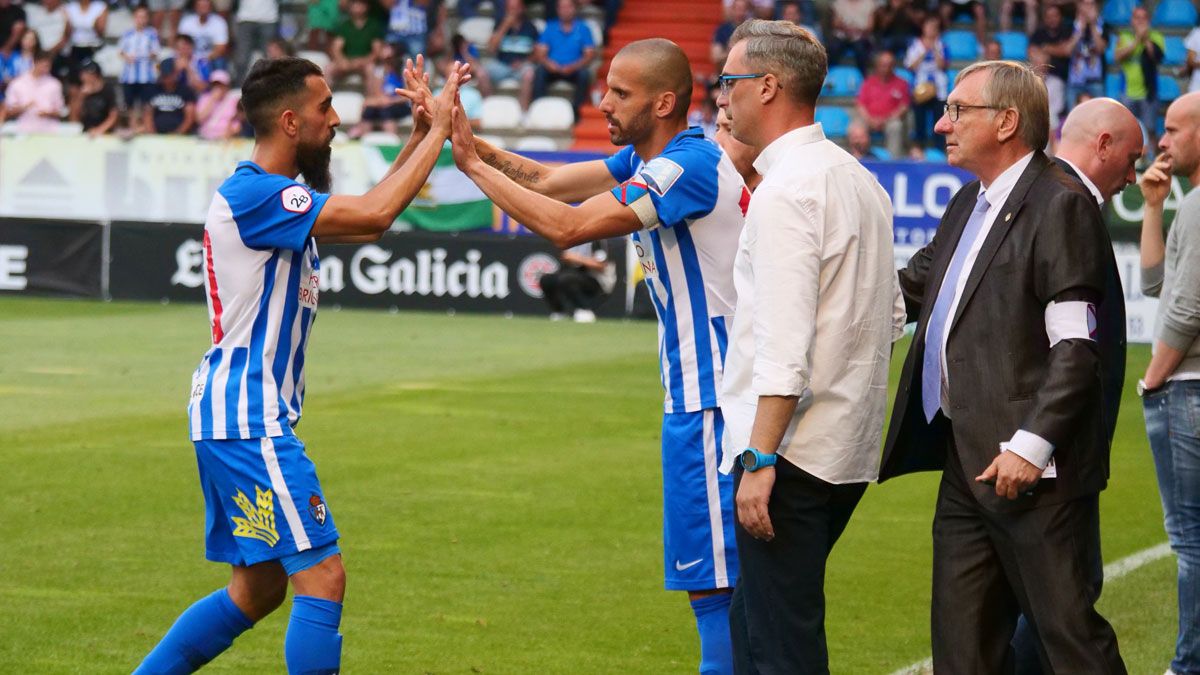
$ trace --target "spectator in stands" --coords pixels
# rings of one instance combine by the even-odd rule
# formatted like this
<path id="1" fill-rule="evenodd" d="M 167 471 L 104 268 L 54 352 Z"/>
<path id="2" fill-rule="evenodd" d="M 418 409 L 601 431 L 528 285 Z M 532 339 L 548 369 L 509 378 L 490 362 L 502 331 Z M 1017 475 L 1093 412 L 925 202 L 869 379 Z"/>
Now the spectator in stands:
<path id="1" fill-rule="evenodd" d="M 752 17 L 749 0 L 734 0 L 725 7 L 725 21 L 719 25 L 715 31 L 710 49 L 710 56 L 717 72 L 721 70 L 728 53 L 729 40 L 737 26 Z"/>
<path id="2" fill-rule="evenodd" d="M 0 59 L 4 59 L 10 56 L 18 47 L 21 39 L 26 29 L 26 14 L 20 4 L 15 4 L 10 0 L 0 0 Z"/>
<path id="3" fill-rule="evenodd" d="M 819 28 L 819 21 L 814 0 L 801 0 L 797 1 L 782 2 L 779 9 L 779 19 L 807 28 L 819 37 L 821 32 Z"/>
<path id="4" fill-rule="evenodd" d="M 208 140 L 225 140 L 235 137 L 239 134 L 241 125 L 238 119 L 238 106 L 241 94 L 231 92 L 231 77 L 228 72 L 219 70 L 210 75 L 208 91 L 201 95 L 196 104 L 196 117 L 198 124 L 198 136 Z"/>
<path id="5" fill-rule="evenodd" d="M 145 133 L 186 135 L 192 133 L 195 123 L 195 107 L 196 97 L 193 89 L 174 70 L 174 60 L 167 59 L 160 66 L 159 83 L 144 112 L 141 131 Z"/>
<path id="6" fill-rule="evenodd" d="M 1063 21 L 1062 11 L 1058 6 L 1049 5 L 1043 10 L 1041 26 L 1035 31 L 1030 39 L 1030 45 L 1039 48 L 1045 55 L 1050 69 L 1047 75 L 1057 79 L 1065 85 L 1069 71 L 1073 46 L 1072 39 L 1074 31 L 1072 26 Z"/>
<path id="7" fill-rule="evenodd" d="M 253 54 L 257 51 L 265 52 L 269 42 L 278 36 L 279 28 L 279 0 L 239 0 L 239 6 L 234 20 L 236 69 L 234 73 L 239 83 L 248 74 Z"/>
<path id="8" fill-rule="evenodd" d="M 24 33 L 17 49 L 13 51 L 5 61 L 3 79 L 5 84 L 9 83 L 14 79 L 32 69 L 34 59 L 37 53 L 42 51 L 37 33 L 31 29 Z"/>
<path id="9" fill-rule="evenodd" d="M 543 274 L 539 281 L 544 299 L 551 310 L 550 319 L 556 321 L 572 316 L 576 323 L 594 323 L 596 319 L 594 309 L 614 288 L 616 280 L 615 264 L 609 259 L 606 243 L 602 240 L 595 243 L 585 243 L 560 252 L 560 266 L 557 271 Z"/>
<path id="10" fill-rule="evenodd" d="M 1051 58 L 1045 49 L 1032 45 L 1028 48 L 1027 59 L 1033 69 L 1044 81 L 1047 92 L 1049 111 L 1049 123 L 1050 135 L 1049 144 L 1045 150 L 1052 154 L 1056 142 L 1057 132 L 1060 128 L 1066 101 L 1065 83 L 1059 78 L 1051 74 L 1052 69 L 1050 66 Z"/>
<path id="11" fill-rule="evenodd" d="M 981 59 L 986 61 L 999 60 L 1003 60 L 1002 46 L 999 41 L 993 38 L 984 43 L 983 48 L 983 53 Z"/>
<path id="12" fill-rule="evenodd" d="M 943 25 L 949 26 L 960 18 L 965 16 L 969 20 L 973 20 L 977 39 L 981 43 L 985 41 L 987 23 L 985 3 L 981 0 L 941 0 L 939 8 Z"/>
<path id="13" fill-rule="evenodd" d="M 1000 4 L 1000 13 L 999 22 L 1002 33 L 1012 31 L 1014 12 L 1019 10 L 1024 23 L 1024 31 L 1027 36 L 1032 36 L 1038 25 L 1037 17 L 1038 13 L 1038 0 L 1003 0 Z"/>
<path id="14" fill-rule="evenodd" d="M 41 0 L 43 11 L 34 16 L 30 14 L 27 28 L 37 33 L 40 44 L 51 56 L 54 61 L 53 69 L 55 73 L 61 72 L 64 77 L 69 73 L 69 61 L 65 53 L 70 43 L 71 29 L 66 10 L 61 0 Z"/>
<path id="15" fill-rule="evenodd" d="M 70 47 L 68 55 L 69 72 L 68 77 L 68 85 L 72 87 L 78 86 L 79 70 L 84 63 L 92 60 L 96 51 L 104 45 L 103 37 L 108 15 L 108 5 L 102 0 L 72 0 L 65 9 L 70 29 Z"/>
<path id="16" fill-rule="evenodd" d="M 491 91 L 492 87 L 489 76 L 484 69 L 481 63 L 479 49 L 462 35 L 455 32 L 450 41 L 450 57 L 452 61 L 456 60 L 470 65 L 472 76 L 470 84 L 479 91 L 484 92 Z"/>
<path id="17" fill-rule="evenodd" d="M 905 56 L 904 65 L 914 73 L 913 97 L 914 125 L 914 140 L 921 149 L 929 148 L 930 140 L 939 149 L 944 148 L 944 137 L 933 132 L 934 126 L 942 114 L 949 87 L 947 71 L 948 53 L 941 39 L 941 20 L 936 16 L 927 16 L 923 23 L 921 36 L 913 40 Z"/>
<path id="18" fill-rule="evenodd" d="M 923 15 L 919 8 L 914 5 L 913 0 L 889 0 L 884 4 L 875 9 L 874 34 L 876 45 L 895 54 L 898 58 L 905 54 L 912 39 L 918 36 Z"/>
<path id="19" fill-rule="evenodd" d="M 315 0 L 309 7 L 307 14 L 307 24 L 309 29 L 308 44 L 309 49 L 321 51 L 328 51 L 331 45 L 332 38 L 346 17 L 347 0 Z"/>
<path id="20" fill-rule="evenodd" d="M 372 77 L 367 84 L 363 110 L 360 122 L 348 132 L 349 138 L 358 138 L 372 131 L 382 131 L 394 134 L 398 133 L 398 122 L 411 114 L 411 109 L 407 99 L 396 93 L 396 89 L 406 87 L 403 80 L 404 56 L 396 54 L 391 45 L 385 45 L 382 50 L 383 66 L 382 71 L 373 71 Z"/>
<path id="21" fill-rule="evenodd" d="M 1158 99 L 1157 82 L 1159 65 L 1162 61 L 1165 50 L 1165 39 L 1159 31 L 1151 29 L 1149 12 L 1145 7 L 1139 6 L 1133 10 L 1131 18 L 1131 29 L 1119 32 L 1114 56 L 1120 65 L 1125 79 L 1125 104 L 1134 114 L 1145 128 L 1147 139 L 1147 157 L 1152 157 L 1156 144 L 1155 140 L 1158 111 Z"/>
<path id="22" fill-rule="evenodd" d="M 846 138 L 847 142 L 847 150 L 852 156 L 859 160 L 869 160 L 876 159 L 871 146 L 871 141 L 870 132 L 865 123 L 860 120 L 855 120 L 848 125 Z"/>
<path id="23" fill-rule="evenodd" d="M 268 41 L 265 47 L 265 57 L 273 59 L 286 57 L 295 55 L 295 48 L 291 42 L 280 37 L 276 37 Z"/>
<path id="24" fill-rule="evenodd" d="M 907 138 L 907 122 L 910 109 L 910 92 L 908 83 L 895 75 L 896 58 L 890 51 L 882 50 L 876 54 L 874 71 L 864 82 L 858 93 L 856 108 L 859 118 L 866 124 L 872 135 L 883 137 L 888 152 L 894 157 L 899 157 L 904 151 Z"/>
<path id="25" fill-rule="evenodd" d="M 504 18 L 496 27 L 488 42 L 487 51 L 494 56 L 484 59 L 483 65 L 488 77 L 488 84 L 493 85 L 509 79 L 517 79 L 519 83 L 519 101 L 523 110 L 527 109 L 532 99 L 532 91 L 535 68 L 533 61 L 534 51 L 539 38 L 538 27 L 526 17 L 524 0 L 506 0 Z M 484 93 L 491 94 L 490 87 Z"/>
<path id="26" fill-rule="evenodd" d="M 7 88 L 5 94 L 6 113 L 8 117 L 15 117 L 17 121 L 17 129 L 22 132 L 31 133 L 52 131 L 57 128 L 64 103 L 62 83 L 51 74 L 52 56 L 47 52 L 38 52 L 35 56 L 30 70 L 14 79 Z"/>
<path id="27" fill-rule="evenodd" d="M 196 54 L 199 58 L 207 61 L 214 70 L 227 70 L 226 60 L 229 40 L 228 24 L 222 16 L 213 12 L 212 0 L 193 0 L 193 11 L 183 16 L 178 27 L 178 33 L 191 36 L 194 41 Z"/>
<path id="28" fill-rule="evenodd" d="M 539 40 L 536 59 L 539 63 L 535 72 L 533 95 L 535 99 L 545 95 L 548 85 L 555 81 L 566 81 L 574 85 L 573 106 L 577 120 L 581 105 L 588 96 L 591 78 L 590 65 L 595 53 L 593 36 L 588 26 L 582 21 L 577 19 L 577 8 L 575 0 L 557 0 L 558 19 L 549 21 Z"/>
<path id="29" fill-rule="evenodd" d="M 135 7 L 133 14 L 134 26 L 121 37 L 119 44 L 120 54 L 124 62 L 119 80 L 123 90 L 124 104 L 129 111 L 132 119 L 140 119 L 143 105 L 148 101 L 155 85 L 157 62 L 161 48 L 158 32 L 149 25 L 150 13 L 145 5 Z"/>
<path id="30" fill-rule="evenodd" d="M 381 0 L 381 4 L 388 10 L 388 22 L 386 40 L 393 48 L 397 55 L 415 58 L 417 54 L 425 54 L 429 27 L 429 0 Z"/>
<path id="31" fill-rule="evenodd" d="M 751 15 L 747 18 L 774 19 L 776 11 L 776 4 L 775 0 L 748 0 Z M 723 0 L 723 6 L 727 16 L 736 0 Z"/>
<path id="32" fill-rule="evenodd" d="M 93 62 L 86 62 L 80 70 L 81 85 L 73 95 L 69 108 L 69 120 L 82 124 L 83 130 L 94 138 L 111 132 L 116 126 L 118 119 L 118 110 L 116 96 L 112 86 L 105 81 L 99 66 Z"/>
<path id="33" fill-rule="evenodd" d="M 870 41 L 874 22 L 874 0 L 834 0 L 830 6 L 831 14 L 831 28 L 832 36 L 828 43 L 828 61 L 830 65 L 836 64 L 846 52 L 850 52 L 854 58 L 855 64 L 865 76 L 869 71 L 872 46 Z"/>
<path id="34" fill-rule="evenodd" d="M 694 107 L 688 114 L 688 126 L 700 127 L 703 131 L 706 138 L 715 140 L 718 122 L 717 121 L 719 109 L 716 104 L 716 100 L 720 92 L 719 86 L 714 82 L 706 86 L 706 95 L 698 107 Z"/>
<path id="35" fill-rule="evenodd" d="M 163 65 L 170 63 L 172 72 L 194 92 L 205 90 L 212 69 L 208 61 L 200 57 L 195 52 L 193 38 L 186 34 L 178 34 L 174 40 L 174 56 L 164 60 Z"/>
<path id="36" fill-rule="evenodd" d="M 372 64 L 383 46 L 384 28 L 380 22 L 369 14 L 369 5 L 367 0 L 350 0 L 348 18 L 338 27 L 330 49 L 331 63 L 327 71 L 330 78 L 335 80 L 350 74 L 358 74 L 365 80 L 369 77 Z"/>
<path id="37" fill-rule="evenodd" d="M 181 13 L 187 0 L 146 0 L 146 5 L 151 12 L 151 22 L 160 36 L 172 36 L 177 34 Z"/>
<path id="38" fill-rule="evenodd" d="M 459 87 L 459 99 L 473 130 L 477 132 L 481 130 L 482 124 L 483 97 L 472 81 Z M 436 71 L 444 82 L 455 69 L 455 59 L 449 56 L 441 56 L 436 58 L 435 65 Z M 435 97 L 441 93 L 443 87 L 439 86 L 432 91 Z"/>
<path id="39" fill-rule="evenodd" d="M 1081 92 L 1087 91 L 1092 97 L 1100 97 L 1104 95 L 1105 53 L 1112 33 L 1100 16 L 1097 0 L 1080 0 L 1077 5 L 1076 18 L 1071 39 L 1071 51 L 1067 81 L 1067 100 L 1069 105 L 1076 100 Z"/>

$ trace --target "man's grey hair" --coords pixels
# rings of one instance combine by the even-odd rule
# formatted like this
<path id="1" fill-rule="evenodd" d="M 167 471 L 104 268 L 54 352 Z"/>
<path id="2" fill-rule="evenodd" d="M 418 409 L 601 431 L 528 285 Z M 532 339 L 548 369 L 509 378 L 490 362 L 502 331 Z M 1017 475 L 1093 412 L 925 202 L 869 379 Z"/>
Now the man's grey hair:
<path id="1" fill-rule="evenodd" d="M 748 66 L 754 70 L 770 73 L 777 77 L 785 93 L 795 102 L 809 106 L 815 106 L 827 74 L 827 55 L 824 47 L 809 30 L 786 21 L 773 21 L 753 19 L 742 23 L 735 31 L 730 40 L 730 47 L 742 41 L 746 43 L 746 59 Z"/>
<path id="2" fill-rule="evenodd" d="M 1028 65 L 1014 61 L 983 61 L 972 64 L 961 70 L 955 80 L 956 87 L 965 78 L 977 72 L 985 72 L 990 76 L 982 89 L 983 104 L 1001 109 L 1014 108 L 1018 113 L 1017 137 L 1031 150 L 1040 150 L 1046 147 L 1049 139 L 1049 107 L 1047 90 L 1043 79 Z"/>

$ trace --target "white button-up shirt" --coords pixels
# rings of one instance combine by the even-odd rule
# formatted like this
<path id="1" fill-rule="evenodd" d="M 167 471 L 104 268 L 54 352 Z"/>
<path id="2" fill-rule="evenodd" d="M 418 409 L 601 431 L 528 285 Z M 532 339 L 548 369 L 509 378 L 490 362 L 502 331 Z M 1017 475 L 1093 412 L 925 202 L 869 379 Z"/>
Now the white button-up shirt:
<path id="1" fill-rule="evenodd" d="M 795 414 L 777 451 L 782 458 L 830 484 L 872 481 L 878 477 L 878 457 L 887 403 L 888 367 L 893 336 L 903 325 L 903 312 L 894 313 L 897 285 L 894 263 L 891 200 L 875 178 L 853 157 L 826 138 L 819 123 L 790 131 L 766 146 L 753 165 L 764 178 L 751 200 L 733 271 L 737 300 L 726 365 L 722 409 L 726 426 L 724 471 L 732 467 L 732 458 L 748 445 L 759 396 L 798 396 Z"/>

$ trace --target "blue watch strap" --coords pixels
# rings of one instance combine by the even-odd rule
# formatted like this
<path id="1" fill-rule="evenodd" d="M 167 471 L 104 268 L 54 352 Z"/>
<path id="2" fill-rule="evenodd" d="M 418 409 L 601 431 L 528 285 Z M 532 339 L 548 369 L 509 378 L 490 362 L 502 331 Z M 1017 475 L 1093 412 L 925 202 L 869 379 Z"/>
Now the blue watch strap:
<path id="1" fill-rule="evenodd" d="M 763 453 L 754 448 L 746 448 L 738 458 L 744 470 L 751 472 L 775 465 L 777 457 L 775 453 Z M 753 466 L 747 466 L 746 453 L 752 454 L 753 458 Z"/>

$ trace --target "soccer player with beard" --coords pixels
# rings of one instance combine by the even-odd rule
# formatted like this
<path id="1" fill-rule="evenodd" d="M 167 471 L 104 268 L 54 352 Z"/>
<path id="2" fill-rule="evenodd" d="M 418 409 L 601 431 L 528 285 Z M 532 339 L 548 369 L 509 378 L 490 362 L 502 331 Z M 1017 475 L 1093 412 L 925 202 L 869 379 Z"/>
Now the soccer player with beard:
<path id="1" fill-rule="evenodd" d="M 685 53 L 670 40 L 652 39 L 630 43 L 614 57 L 607 78 L 608 90 L 599 107 L 606 115 L 613 144 L 627 146 L 610 158 L 551 168 L 492 146 L 474 137 L 464 114 L 458 109 L 452 138 L 456 163 L 491 199 L 520 223 L 564 249 L 584 242 L 631 234 L 659 321 L 661 379 L 666 395 L 662 433 L 666 589 L 688 591 L 701 641 L 701 673 L 732 673 L 728 617 L 730 591 L 739 573 L 732 526 L 732 477 L 718 473 L 724 424 L 718 406 L 729 319 L 735 304 L 732 269 L 749 194 L 731 160 L 696 127 L 688 128 L 687 113 L 692 91 L 692 74 Z"/>
<path id="2" fill-rule="evenodd" d="M 334 522 L 312 463 L 293 429 L 300 419 L 304 388 L 305 351 L 317 308 L 319 271 L 316 243 L 376 241 L 424 185 L 448 136 L 457 87 L 471 77 L 465 65 L 453 72 L 441 96 L 425 98 L 426 111 L 409 144 L 381 182 L 363 196 L 329 195 L 331 144 L 340 121 L 321 69 L 310 61 L 292 57 L 257 61 L 244 82 L 241 105 L 256 134 L 253 152 L 218 189 L 208 212 L 203 241 L 212 344 L 193 376 L 188 411 L 206 509 L 206 558 L 231 565 L 231 583 L 187 608 L 135 673 L 192 673 L 229 647 L 235 638 L 282 604 L 290 580 L 295 595 L 283 651 L 289 673 L 338 673 L 341 647 L 340 623 L 345 580 Z"/>

